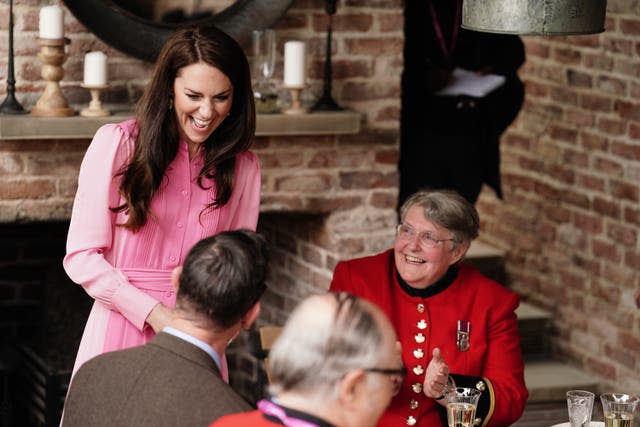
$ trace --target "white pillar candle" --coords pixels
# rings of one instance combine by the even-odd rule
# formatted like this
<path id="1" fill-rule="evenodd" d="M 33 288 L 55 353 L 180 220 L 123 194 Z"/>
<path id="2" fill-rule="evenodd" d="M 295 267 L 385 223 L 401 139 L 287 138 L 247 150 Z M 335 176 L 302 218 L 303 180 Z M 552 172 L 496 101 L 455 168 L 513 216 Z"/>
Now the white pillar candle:
<path id="1" fill-rule="evenodd" d="M 97 51 L 95 52 L 88 52 L 84 58 L 84 84 L 88 86 L 105 86 L 107 82 L 107 57 L 103 52 Z"/>
<path id="2" fill-rule="evenodd" d="M 53 5 L 51 6 L 47 6 L 40 9 L 39 18 L 39 37 L 47 39 L 60 39 L 64 37 L 63 20 L 63 9 L 57 5 Z"/>
<path id="3" fill-rule="evenodd" d="M 290 41 L 285 43 L 284 50 L 284 86 L 289 87 L 300 87 L 305 85 L 305 73 L 306 69 L 305 50 L 305 43 L 301 41 Z"/>

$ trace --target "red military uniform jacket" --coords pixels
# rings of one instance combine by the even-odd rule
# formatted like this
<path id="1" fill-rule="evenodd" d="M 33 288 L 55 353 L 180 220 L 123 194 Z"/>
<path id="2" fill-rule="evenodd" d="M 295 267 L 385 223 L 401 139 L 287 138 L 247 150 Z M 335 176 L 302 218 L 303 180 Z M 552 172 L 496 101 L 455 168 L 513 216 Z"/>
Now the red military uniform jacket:
<path id="1" fill-rule="evenodd" d="M 276 427 L 284 425 L 292 425 L 289 423 L 283 422 L 276 417 L 265 415 L 261 410 L 254 410 L 256 411 L 238 413 L 227 415 L 217 419 L 208 427 Z M 282 407 L 288 415 L 294 421 L 293 425 L 305 426 L 309 427 L 313 426 L 318 427 L 336 427 L 331 424 L 319 418 L 302 412 Z"/>
<path id="2" fill-rule="evenodd" d="M 379 421 L 378 426 L 391 426 L 412 425 L 426 427 L 446 425 L 446 415 L 443 407 L 422 392 L 426 369 L 435 347 L 439 347 L 457 386 L 476 387 L 482 391 L 475 418 L 481 418 L 481 426 L 506 426 L 516 421 L 522 414 L 528 394 L 524 381 L 524 366 L 521 354 L 519 334 L 515 310 L 519 304 L 519 297 L 496 282 L 485 277 L 472 267 L 464 264 L 450 270 L 452 282 L 426 297 L 412 296 L 401 286 L 394 260 L 393 249 L 377 255 L 338 263 L 335 269 L 330 291 L 345 291 L 364 298 L 380 306 L 393 324 L 402 346 L 403 360 L 408 372 L 401 389 Z M 458 321 L 467 322 L 470 326 L 468 348 L 458 343 Z"/>
<path id="3" fill-rule="evenodd" d="M 239 413 L 224 416 L 212 423 L 209 427 L 275 427 L 282 426 L 282 423 L 266 418 L 262 412 L 258 410 L 249 412 Z"/>

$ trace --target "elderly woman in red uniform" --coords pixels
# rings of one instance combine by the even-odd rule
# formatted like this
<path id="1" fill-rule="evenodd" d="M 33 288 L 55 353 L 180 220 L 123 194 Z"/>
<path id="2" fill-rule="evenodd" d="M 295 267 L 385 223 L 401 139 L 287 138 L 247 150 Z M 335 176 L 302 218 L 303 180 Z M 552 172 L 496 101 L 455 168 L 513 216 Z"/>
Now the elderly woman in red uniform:
<path id="1" fill-rule="evenodd" d="M 346 291 L 369 300 L 381 307 L 394 325 L 402 347 L 403 361 L 409 370 L 401 388 L 380 420 L 378 426 L 447 426 L 444 392 L 451 377 L 458 387 L 474 387 L 482 392 L 476 415 L 476 426 L 508 426 L 521 417 L 528 394 L 524 381 L 524 368 L 515 311 L 519 303 L 518 296 L 461 261 L 478 232 L 479 218 L 475 207 L 453 191 L 420 191 L 411 196 L 403 205 L 400 212 L 401 223 L 398 227 L 394 248 L 377 255 L 341 262 L 336 266 L 331 286 L 331 291 Z"/>

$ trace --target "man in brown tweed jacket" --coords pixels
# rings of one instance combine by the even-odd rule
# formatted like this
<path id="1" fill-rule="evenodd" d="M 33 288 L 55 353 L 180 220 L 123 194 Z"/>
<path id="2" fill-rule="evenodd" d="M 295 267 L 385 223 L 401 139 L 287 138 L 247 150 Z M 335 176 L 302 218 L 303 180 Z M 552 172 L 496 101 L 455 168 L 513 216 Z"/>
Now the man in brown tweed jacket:
<path id="1" fill-rule="evenodd" d="M 173 281 L 177 291 L 176 307 L 170 324 L 149 343 L 142 346 L 100 355 L 86 362 L 74 376 L 65 404 L 63 427 L 138 426 L 205 426 L 224 414 L 251 410 L 250 406 L 224 382 L 220 369 L 227 344 L 244 328 L 249 328 L 258 315 L 260 307 L 259 300 L 264 291 L 268 255 L 266 242 L 262 236 L 250 231 L 241 230 L 221 233 L 201 241 L 192 248 L 182 268 L 174 270 Z"/>

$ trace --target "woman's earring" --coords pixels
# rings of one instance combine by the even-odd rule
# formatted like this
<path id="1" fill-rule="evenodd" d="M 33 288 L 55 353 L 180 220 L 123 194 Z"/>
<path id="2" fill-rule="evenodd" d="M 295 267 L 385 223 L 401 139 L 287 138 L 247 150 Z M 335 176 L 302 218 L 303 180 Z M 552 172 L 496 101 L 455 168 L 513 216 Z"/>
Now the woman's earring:
<path id="1" fill-rule="evenodd" d="M 168 108 L 170 112 L 173 108 L 173 98 L 170 98 L 169 104 L 169 108 Z"/>

